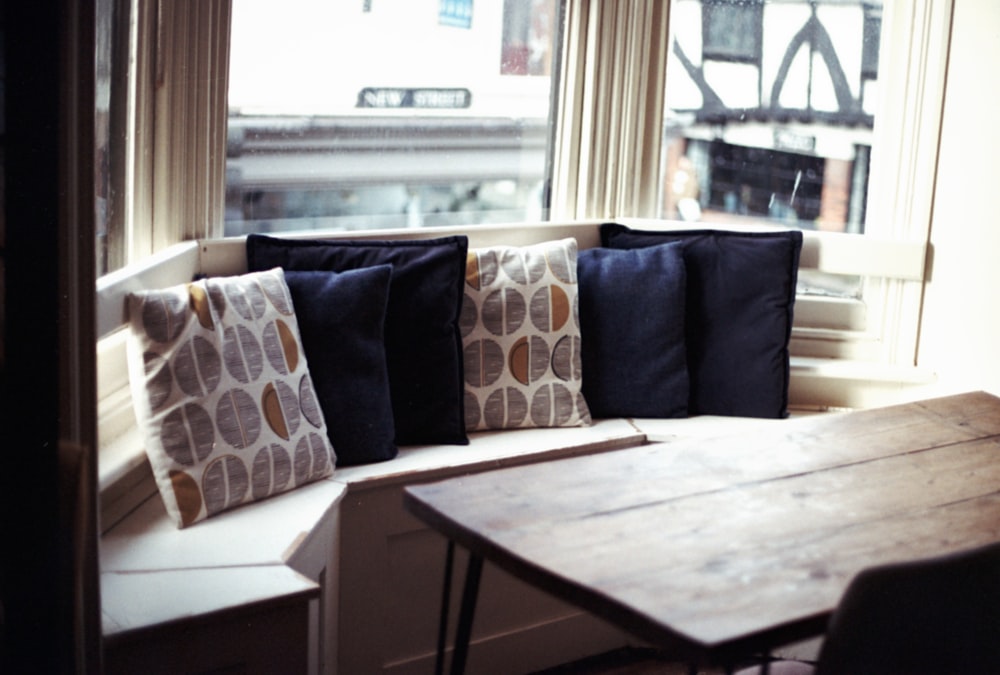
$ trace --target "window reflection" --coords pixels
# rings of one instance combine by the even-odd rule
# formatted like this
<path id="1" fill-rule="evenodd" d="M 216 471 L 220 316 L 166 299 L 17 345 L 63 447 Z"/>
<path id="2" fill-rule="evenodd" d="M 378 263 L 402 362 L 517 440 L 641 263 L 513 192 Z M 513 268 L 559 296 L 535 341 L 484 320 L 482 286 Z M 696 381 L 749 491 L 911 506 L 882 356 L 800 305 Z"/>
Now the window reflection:
<path id="1" fill-rule="evenodd" d="M 864 232 L 868 177 L 874 119 L 881 3 L 876 0 L 677 0 L 672 4 L 671 29 L 674 34 L 666 84 L 666 171 L 660 215 L 692 221 L 782 224 L 801 228 L 858 233 Z"/>
<path id="2" fill-rule="evenodd" d="M 289 0 L 279 5 L 268 0 L 243 0 L 233 4 L 227 164 L 226 234 L 303 230 L 373 229 L 538 220 L 546 218 L 545 190 L 549 132 L 552 64 L 557 44 L 559 0 L 506 0 L 502 3 L 449 0 L 375 0 L 364 3 L 330 3 L 317 0 Z"/>

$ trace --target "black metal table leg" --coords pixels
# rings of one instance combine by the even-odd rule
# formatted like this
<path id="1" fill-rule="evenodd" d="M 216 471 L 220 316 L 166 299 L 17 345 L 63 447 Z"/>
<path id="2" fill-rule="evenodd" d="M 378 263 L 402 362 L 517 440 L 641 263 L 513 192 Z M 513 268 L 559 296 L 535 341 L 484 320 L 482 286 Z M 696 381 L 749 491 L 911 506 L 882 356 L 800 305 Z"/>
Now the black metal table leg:
<path id="1" fill-rule="evenodd" d="M 453 570 L 453 565 L 455 545 L 453 541 L 449 540 L 447 545 L 442 597 L 439 619 L 437 650 L 434 675 L 443 675 L 447 638 L 448 623 L 450 604 L 450 594 Z"/>
<path id="2" fill-rule="evenodd" d="M 483 557 L 470 553 L 461 603 L 450 672 L 456 675 L 463 674 L 466 662 L 483 563 Z M 455 545 L 450 539 L 447 546 L 438 633 L 437 651 L 435 665 L 435 675 L 443 675 L 447 641 L 450 605 L 450 594 L 453 574 Z"/>
<path id="3" fill-rule="evenodd" d="M 461 675 L 464 671 L 467 656 L 479 585 L 483 564 L 482 556 L 470 553 L 462 599 L 451 668 L 452 675 Z"/>

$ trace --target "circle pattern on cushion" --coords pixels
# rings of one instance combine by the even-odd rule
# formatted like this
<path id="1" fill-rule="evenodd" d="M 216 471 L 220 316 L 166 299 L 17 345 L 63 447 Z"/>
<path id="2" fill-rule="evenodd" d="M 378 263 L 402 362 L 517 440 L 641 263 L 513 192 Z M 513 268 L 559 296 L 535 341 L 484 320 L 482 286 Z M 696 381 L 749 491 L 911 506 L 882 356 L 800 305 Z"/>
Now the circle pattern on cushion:
<path id="1" fill-rule="evenodd" d="M 577 426 L 591 424 L 591 415 L 581 391 L 582 382 L 576 272 L 577 245 L 575 239 L 570 238 L 524 247 L 495 247 L 470 250 L 460 326 L 464 352 L 466 429 L 470 431 L 527 427 Z"/>
<path id="2" fill-rule="evenodd" d="M 290 295 L 281 268 L 234 277 L 207 279 L 162 290 L 133 293 L 128 299 L 131 331 L 128 352 L 133 400 L 150 462 L 167 511 L 181 528 L 236 506 L 286 491 L 331 474 L 336 460 L 308 370 Z"/>

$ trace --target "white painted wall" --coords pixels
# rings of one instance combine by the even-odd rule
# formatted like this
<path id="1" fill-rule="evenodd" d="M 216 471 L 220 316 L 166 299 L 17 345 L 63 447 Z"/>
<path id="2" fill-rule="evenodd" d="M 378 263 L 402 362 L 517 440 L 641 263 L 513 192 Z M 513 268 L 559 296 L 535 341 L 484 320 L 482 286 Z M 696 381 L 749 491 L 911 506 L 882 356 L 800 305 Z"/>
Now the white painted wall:
<path id="1" fill-rule="evenodd" d="M 950 50 L 939 161 L 930 239 L 933 253 L 930 281 L 926 286 L 917 363 L 938 372 L 943 390 L 983 389 L 1000 395 L 1000 208 L 1000 87 L 995 73 L 1000 64 L 1000 3 L 995 0 L 955 0 L 953 31 Z"/>

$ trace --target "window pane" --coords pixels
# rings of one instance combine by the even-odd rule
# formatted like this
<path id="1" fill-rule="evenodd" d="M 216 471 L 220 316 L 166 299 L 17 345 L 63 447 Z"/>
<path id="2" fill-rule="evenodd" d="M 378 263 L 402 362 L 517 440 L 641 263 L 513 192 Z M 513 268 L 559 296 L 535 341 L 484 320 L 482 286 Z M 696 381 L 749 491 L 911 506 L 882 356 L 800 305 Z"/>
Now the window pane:
<path id="1" fill-rule="evenodd" d="M 120 0 L 95 0 L 95 53 L 94 68 L 95 88 L 94 133 L 95 155 L 94 159 L 95 179 L 96 273 L 98 277 L 121 268 L 131 262 L 129 248 L 133 234 L 125 216 L 125 207 L 130 181 L 128 167 L 128 147 L 133 141 L 133 134 L 126 129 L 128 117 L 127 111 L 131 72 L 131 3 Z"/>
<path id="2" fill-rule="evenodd" d="M 285 0 L 235 0 L 233 6 L 229 100 L 230 111 L 227 162 L 226 235 L 280 231 L 363 229 L 538 220 L 545 218 L 553 61 L 557 51 L 559 0 Z"/>
<path id="3" fill-rule="evenodd" d="M 667 71 L 665 164 L 667 170 L 662 189 L 661 216 L 691 221 L 788 225 L 800 228 L 856 233 L 864 232 L 875 103 L 881 16 L 881 0 L 674 0 L 670 23 L 673 34 Z M 844 293 L 844 279 L 835 284 L 806 276 L 803 281 L 818 292 Z M 846 293 L 857 293 L 856 281 Z"/>
<path id="4" fill-rule="evenodd" d="M 114 3 L 110 0 L 98 0 L 95 5 L 95 125 L 94 129 L 95 157 L 95 185 L 96 273 L 98 277 L 122 266 L 123 234 L 115 231 L 112 219 L 112 206 L 110 156 L 111 152 L 110 133 L 111 94 L 112 84 L 112 31 L 114 23 Z"/>
<path id="5" fill-rule="evenodd" d="M 762 7 L 760 0 L 711 0 L 702 3 L 702 25 L 704 44 L 703 52 L 713 58 L 752 61 L 759 60 Z"/>

